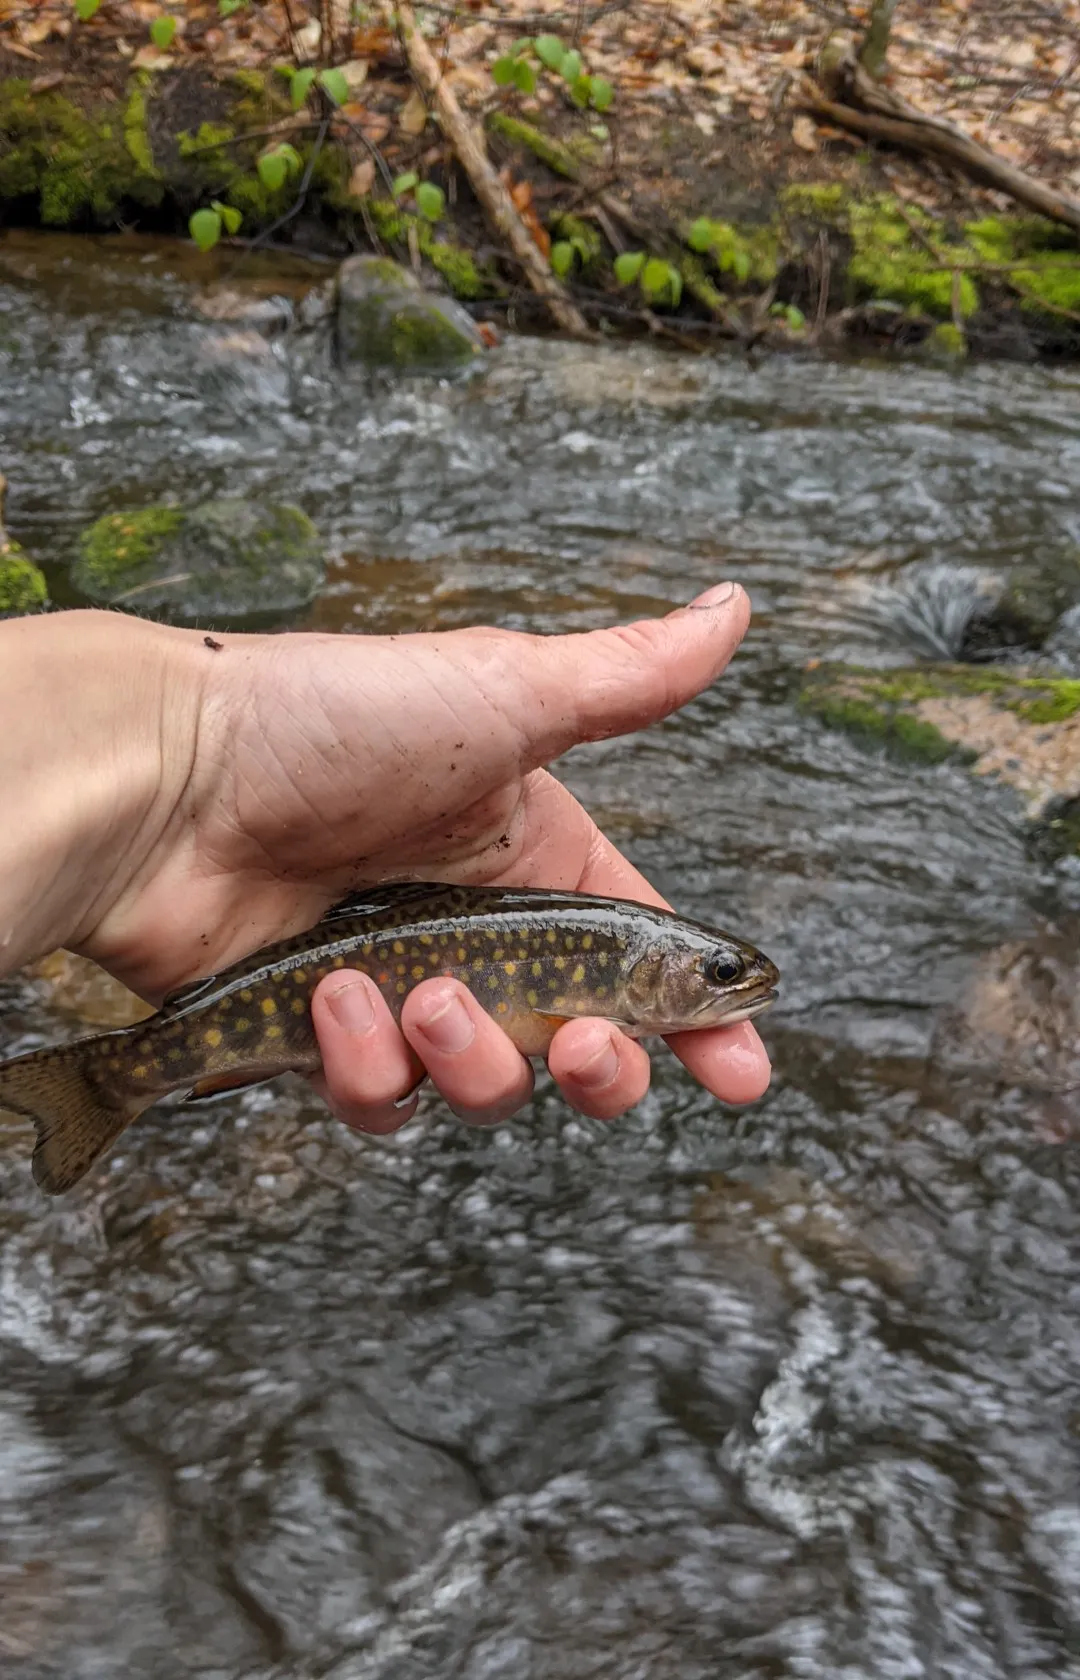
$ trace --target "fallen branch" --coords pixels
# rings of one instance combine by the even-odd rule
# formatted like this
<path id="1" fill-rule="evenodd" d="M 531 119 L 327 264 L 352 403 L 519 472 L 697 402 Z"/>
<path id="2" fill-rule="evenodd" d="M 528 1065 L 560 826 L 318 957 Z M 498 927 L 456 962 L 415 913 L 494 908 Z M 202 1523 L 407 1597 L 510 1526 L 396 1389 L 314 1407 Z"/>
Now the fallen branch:
<path id="1" fill-rule="evenodd" d="M 980 145 L 947 120 L 927 115 L 876 80 L 859 61 L 850 46 L 840 47 L 834 40 L 820 55 L 818 70 L 825 92 L 809 79 L 804 80 L 800 102 L 816 114 L 863 135 L 947 160 L 969 175 L 1005 193 L 1036 212 L 1080 232 L 1080 202 L 1052 188 Z"/>
<path id="2" fill-rule="evenodd" d="M 593 333 L 528 234 L 507 190 L 490 163 L 481 134 L 463 112 L 441 72 L 430 49 L 417 27 L 411 5 L 405 0 L 392 4 L 384 0 L 384 14 L 390 26 L 396 16 L 409 66 L 421 90 L 431 99 L 440 123 L 494 229 L 516 257 L 533 291 L 544 299 L 555 323 L 564 332 L 576 338 L 593 338 Z"/>

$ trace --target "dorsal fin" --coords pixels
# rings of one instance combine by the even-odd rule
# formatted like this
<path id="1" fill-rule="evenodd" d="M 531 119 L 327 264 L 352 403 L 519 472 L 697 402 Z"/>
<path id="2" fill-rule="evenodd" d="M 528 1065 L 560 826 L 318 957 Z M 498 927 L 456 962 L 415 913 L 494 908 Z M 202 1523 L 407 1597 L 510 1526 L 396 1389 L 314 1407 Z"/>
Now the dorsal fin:
<path id="1" fill-rule="evenodd" d="M 447 884 L 422 881 L 408 881 L 379 886 L 362 888 L 344 898 L 327 910 L 318 924 L 349 918 L 360 918 L 398 905 L 402 905 L 448 890 Z"/>
<path id="2" fill-rule="evenodd" d="M 166 994 L 162 1002 L 160 1012 L 166 1013 L 194 1002 L 200 997 L 219 986 L 221 977 L 214 975 L 190 982 Z"/>

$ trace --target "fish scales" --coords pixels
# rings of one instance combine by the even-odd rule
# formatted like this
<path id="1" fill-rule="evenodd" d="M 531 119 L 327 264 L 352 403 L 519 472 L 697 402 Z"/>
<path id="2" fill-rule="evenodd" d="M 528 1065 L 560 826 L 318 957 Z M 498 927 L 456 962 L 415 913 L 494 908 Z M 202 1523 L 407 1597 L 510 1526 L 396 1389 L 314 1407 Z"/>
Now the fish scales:
<path id="1" fill-rule="evenodd" d="M 560 1023 L 578 1016 L 605 1016 L 636 1037 L 746 1017 L 772 999 L 777 972 L 767 958 L 731 936 L 633 902 L 551 891 L 410 884 L 353 895 L 307 932 L 288 938 L 166 998 L 158 1014 L 132 1027 L 0 1064 L 0 1103 L 32 1116 L 39 1128 L 34 1174 L 45 1189 L 67 1188 L 108 1148 L 130 1120 L 170 1091 L 206 1095 L 289 1072 L 312 1073 L 322 1065 L 311 1013 L 312 994 L 325 976 L 345 968 L 366 973 L 379 989 L 396 1020 L 410 992 L 424 980 L 445 975 L 463 982 L 525 1055 L 543 1055 Z"/>

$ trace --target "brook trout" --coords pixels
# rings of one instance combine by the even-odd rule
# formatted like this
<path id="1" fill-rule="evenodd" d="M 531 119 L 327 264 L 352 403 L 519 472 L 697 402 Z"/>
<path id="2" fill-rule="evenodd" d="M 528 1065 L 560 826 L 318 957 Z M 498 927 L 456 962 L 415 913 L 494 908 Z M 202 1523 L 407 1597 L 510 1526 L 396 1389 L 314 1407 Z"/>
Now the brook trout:
<path id="1" fill-rule="evenodd" d="M 751 946 L 723 932 L 638 903 L 567 892 L 412 883 L 362 892 L 342 901 L 309 931 L 265 948 L 213 976 L 169 994 L 157 1014 L 132 1026 L 0 1062 L 0 1105 L 33 1119 L 37 1134 L 32 1175 L 49 1195 L 68 1191 L 110 1149 L 127 1125 L 168 1093 L 183 1092 L 193 1101 L 265 1081 L 285 1071 L 312 1073 L 322 1065 L 309 1007 L 315 986 L 331 971 L 346 967 L 363 971 L 377 984 L 396 1019 L 411 988 L 436 975 L 462 980 L 525 1056 L 544 1055 L 558 1026 L 575 1017 L 605 1017 L 632 1037 L 661 1035 L 746 1020 L 771 1004 L 780 975 L 772 962 Z"/>

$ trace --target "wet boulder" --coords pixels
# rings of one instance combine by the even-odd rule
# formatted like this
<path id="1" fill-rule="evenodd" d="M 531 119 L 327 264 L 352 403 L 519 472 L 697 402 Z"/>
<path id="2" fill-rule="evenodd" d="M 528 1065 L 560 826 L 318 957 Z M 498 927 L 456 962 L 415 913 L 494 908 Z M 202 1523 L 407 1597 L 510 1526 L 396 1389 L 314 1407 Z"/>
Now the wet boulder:
<path id="1" fill-rule="evenodd" d="M 48 605 L 46 581 L 43 574 L 12 539 L 7 539 L 0 528 L 0 619 L 25 615 L 42 610 Z"/>
<path id="2" fill-rule="evenodd" d="M 814 666 L 804 677 L 801 704 L 830 726 L 843 729 L 860 740 L 930 763 L 953 758 L 1011 787 L 1021 797 L 1026 817 L 1040 833 L 1080 797 L 1080 681 L 1060 675 L 1036 673 L 1033 669 L 934 664 L 882 669 L 832 664 Z"/>
<path id="3" fill-rule="evenodd" d="M 427 291 L 413 274 L 389 258 L 359 254 L 344 261 L 338 273 L 335 296 L 335 339 L 338 358 L 343 366 L 387 370 L 403 374 L 419 374 L 445 377 L 468 369 L 483 354 L 484 342 L 469 314 L 452 299 Z"/>
<path id="4" fill-rule="evenodd" d="M 202 622 L 281 623 L 311 603 L 325 579 L 325 560 L 317 529 L 301 510 L 288 504 L 261 504 L 223 498 L 188 509 L 158 506 L 103 516 L 83 533 L 71 582 L 86 599 L 180 624 Z"/>

